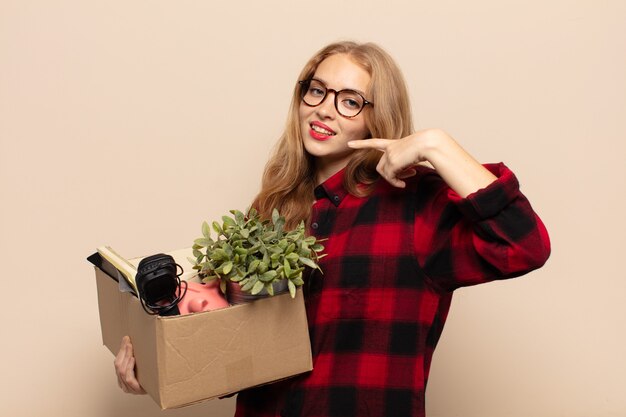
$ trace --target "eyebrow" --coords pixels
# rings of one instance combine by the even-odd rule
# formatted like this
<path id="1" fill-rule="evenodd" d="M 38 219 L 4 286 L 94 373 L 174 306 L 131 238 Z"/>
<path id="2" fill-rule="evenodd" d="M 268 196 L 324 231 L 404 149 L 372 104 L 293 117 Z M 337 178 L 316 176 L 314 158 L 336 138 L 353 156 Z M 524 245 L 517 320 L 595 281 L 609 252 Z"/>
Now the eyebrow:
<path id="1" fill-rule="evenodd" d="M 366 96 L 365 92 L 355 88 L 342 88 L 344 89 L 335 90 L 338 91 L 347 90 L 354 91 L 360 94 L 364 97 Z M 317 77 L 312 77 L 311 80 L 315 80 L 321 82 L 327 87 L 328 87 L 328 83 L 322 79 Z"/>

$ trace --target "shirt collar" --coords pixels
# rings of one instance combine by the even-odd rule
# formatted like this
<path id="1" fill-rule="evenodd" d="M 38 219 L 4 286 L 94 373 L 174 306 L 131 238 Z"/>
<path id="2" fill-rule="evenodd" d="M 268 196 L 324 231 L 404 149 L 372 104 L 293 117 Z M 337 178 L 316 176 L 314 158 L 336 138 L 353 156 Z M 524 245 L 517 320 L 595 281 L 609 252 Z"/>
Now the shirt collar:
<path id="1" fill-rule="evenodd" d="M 344 168 L 334 174 L 324 182 L 315 188 L 314 192 L 316 200 L 326 198 L 337 207 L 338 207 L 348 193 L 343 185 L 343 180 L 345 176 L 345 168 Z"/>

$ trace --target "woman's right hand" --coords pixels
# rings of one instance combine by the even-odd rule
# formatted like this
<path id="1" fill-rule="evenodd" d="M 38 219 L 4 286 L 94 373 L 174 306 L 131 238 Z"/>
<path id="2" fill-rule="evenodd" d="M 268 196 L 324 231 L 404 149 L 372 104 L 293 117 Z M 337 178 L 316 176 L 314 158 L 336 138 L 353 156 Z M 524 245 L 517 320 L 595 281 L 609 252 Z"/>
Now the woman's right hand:
<path id="1" fill-rule="evenodd" d="M 135 358 L 133 352 L 133 348 L 129 336 L 125 336 L 122 341 L 119 351 L 114 361 L 115 369 L 118 381 L 118 384 L 123 391 L 127 393 L 138 394 L 146 394 L 145 390 L 140 385 L 136 378 L 134 369 L 135 367 Z"/>

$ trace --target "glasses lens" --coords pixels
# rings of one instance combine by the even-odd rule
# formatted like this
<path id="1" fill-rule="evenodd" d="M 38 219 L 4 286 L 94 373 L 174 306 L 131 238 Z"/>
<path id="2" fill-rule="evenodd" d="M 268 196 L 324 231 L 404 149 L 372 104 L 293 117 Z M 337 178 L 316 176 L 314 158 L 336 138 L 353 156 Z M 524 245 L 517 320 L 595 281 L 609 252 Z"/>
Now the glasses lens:
<path id="1" fill-rule="evenodd" d="M 302 98 L 305 103 L 311 106 L 315 106 L 321 103 L 326 95 L 326 88 L 320 81 L 312 80 L 303 85 Z"/>
<path id="2" fill-rule="evenodd" d="M 358 93 L 350 90 L 341 90 L 337 95 L 336 100 L 337 108 L 338 112 L 344 116 L 349 117 L 353 117 L 360 113 L 364 105 L 364 100 L 362 96 Z"/>

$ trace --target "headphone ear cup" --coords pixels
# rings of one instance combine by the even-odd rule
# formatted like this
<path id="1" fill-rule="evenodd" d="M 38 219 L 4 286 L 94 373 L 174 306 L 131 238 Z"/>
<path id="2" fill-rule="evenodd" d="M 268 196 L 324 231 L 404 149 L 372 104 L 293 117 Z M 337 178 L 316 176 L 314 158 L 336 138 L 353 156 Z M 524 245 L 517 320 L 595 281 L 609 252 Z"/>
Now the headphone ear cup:
<path id="1" fill-rule="evenodd" d="M 145 258 L 141 260 L 138 266 L 138 271 L 135 280 L 139 294 L 138 295 L 145 310 L 152 314 L 164 314 L 172 311 L 177 310 L 176 305 L 182 296 L 179 295 L 181 282 L 177 273 L 178 266 L 170 255 L 162 254 L 157 254 Z M 153 311 L 148 311 L 147 308 Z"/>
<path id="2" fill-rule="evenodd" d="M 150 304 L 154 304 L 159 301 L 173 299 L 175 296 L 178 283 L 175 275 L 172 274 L 165 269 L 160 269 L 147 274 L 143 282 L 142 289 L 145 298 Z"/>

